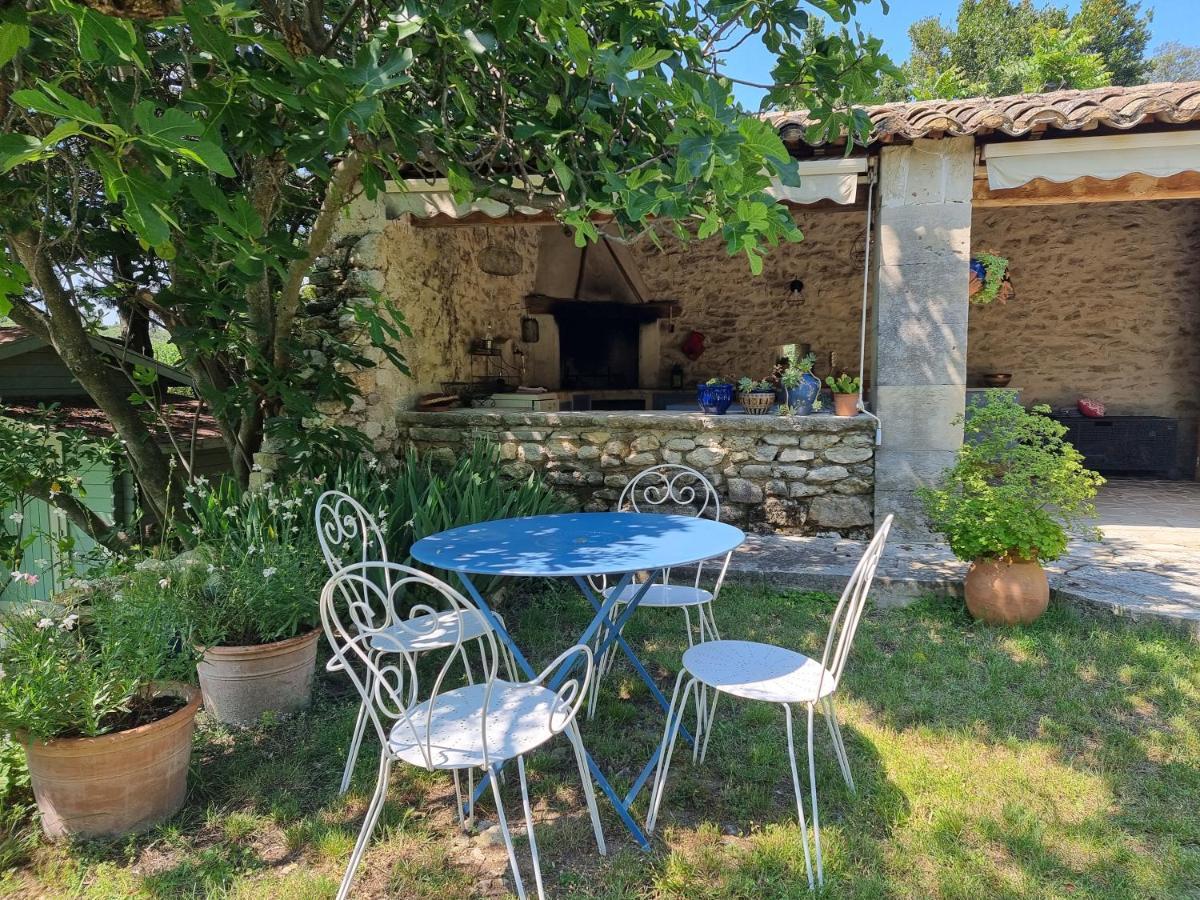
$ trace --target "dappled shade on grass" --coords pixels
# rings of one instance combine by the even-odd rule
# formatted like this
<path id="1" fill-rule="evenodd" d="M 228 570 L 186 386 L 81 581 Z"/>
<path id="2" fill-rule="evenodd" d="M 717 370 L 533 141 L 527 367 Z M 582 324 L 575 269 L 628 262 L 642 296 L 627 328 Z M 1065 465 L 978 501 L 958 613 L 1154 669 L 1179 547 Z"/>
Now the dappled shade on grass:
<path id="1" fill-rule="evenodd" d="M 848 793 L 823 730 L 818 730 L 817 763 L 829 897 L 1180 897 L 1200 886 L 1200 653 L 1200 647 L 1173 635 L 1120 620 L 1084 619 L 1056 607 L 1032 627 L 1002 630 L 977 626 L 954 601 L 925 600 L 905 610 L 868 611 L 847 668 L 838 706 L 859 795 Z M 0 884 L 0 891 L 87 897 L 166 896 L 331 897 L 349 853 L 373 782 L 374 754 L 364 751 L 351 795 L 337 798 L 336 788 L 357 699 L 329 677 L 307 715 L 234 733 L 206 726 L 199 735 L 192 795 L 182 815 L 150 835 L 115 844 L 41 849 Z M 606 860 L 595 855 L 570 754 L 553 747 L 530 758 L 530 774 L 548 890 L 559 897 L 802 898 L 808 895 L 779 709 L 733 701 L 721 705 L 706 765 L 698 770 L 680 748 L 663 804 L 660 837 L 653 854 L 636 852 L 611 809 L 601 806 L 613 852 Z M 364 859 L 360 895 L 446 898 L 505 895 L 504 850 L 456 834 L 448 777 L 405 768 L 396 773 L 377 841 Z M 620 661 L 604 687 L 596 720 L 584 725 L 584 740 L 619 788 L 626 787 L 662 732 L 662 714 L 644 687 Z M 715 609 L 723 634 L 818 653 L 834 601 L 823 595 L 729 587 Z M 591 613 L 583 599 L 565 587 L 515 594 L 503 608 L 523 649 L 537 662 L 547 661 L 570 642 Z M 669 688 L 685 641 L 668 616 L 644 609 L 626 631 L 654 675 Z M 479 816 L 495 819 L 487 802 Z"/>

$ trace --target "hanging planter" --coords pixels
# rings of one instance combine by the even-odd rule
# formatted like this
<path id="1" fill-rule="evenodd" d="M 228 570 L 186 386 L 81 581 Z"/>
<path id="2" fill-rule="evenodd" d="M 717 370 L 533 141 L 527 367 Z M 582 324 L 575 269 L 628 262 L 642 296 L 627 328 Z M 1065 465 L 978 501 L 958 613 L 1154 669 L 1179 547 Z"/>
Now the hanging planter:
<path id="1" fill-rule="evenodd" d="M 988 305 L 997 301 L 1004 303 L 1015 296 L 1015 290 L 1009 277 L 1009 269 L 1010 263 L 1008 259 L 990 252 L 980 252 L 970 260 L 970 270 L 968 291 L 971 302 L 977 305 Z"/>

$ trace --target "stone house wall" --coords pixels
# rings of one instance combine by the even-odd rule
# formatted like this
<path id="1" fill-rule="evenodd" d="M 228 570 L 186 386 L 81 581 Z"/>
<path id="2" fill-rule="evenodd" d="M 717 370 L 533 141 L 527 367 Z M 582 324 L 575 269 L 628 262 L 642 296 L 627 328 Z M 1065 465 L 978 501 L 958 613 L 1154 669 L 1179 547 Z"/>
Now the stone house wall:
<path id="1" fill-rule="evenodd" d="M 685 383 L 705 380 L 715 374 L 760 377 L 769 374 L 782 344 L 807 342 L 818 356 L 815 372 L 822 377 L 829 372 L 832 352 L 834 369 L 858 372 L 864 245 L 866 224 L 864 211 L 803 211 L 794 216 L 805 237 L 802 242 L 782 245 L 765 257 L 762 275 L 752 276 L 744 256 L 729 256 L 719 238 L 687 246 L 668 238 L 662 251 L 645 241 L 634 244 L 634 255 L 652 298 L 678 300 L 683 308 L 672 333 L 663 335 L 660 380 L 665 384 L 675 363 L 684 367 Z M 696 361 L 689 360 L 680 349 L 684 337 L 693 329 L 706 335 L 706 353 Z M 797 303 L 791 298 L 789 284 L 798 278 L 805 285 Z"/>
<path id="2" fill-rule="evenodd" d="M 488 410 L 456 410 L 442 413 L 402 413 L 399 417 L 401 441 L 433 454 L 454 458 L 478 436 L 498 441 L 503 461 L 501 475 L 518 478 L 537 470 L 553 485 L 570 496 L 578 508 L 598 512 L 613 508 L 623 488 L 636 473 L 659 463 L 683 464 L 702 472 L 716 487 L 722 503 L 722 519 L 750 530 L 866 537 L 871 534 L 873 477 L 873 425 L 868 418 L 839 419 L 828 414 L 790 419 L 764 416 L 717 416 L 642 413 L 529 413 Z"/>
<path id="3" fill-rule="evenodd" d="M 386 215 L 384 203 L 359 199 L 341 220 L 333 251 L 318 262 L 313 279 L 318 297 L 329 305 L 376 291 L 401 307 L 415 336 L 402 347 L 413 376 L 404 376 L 387 363 L 358 374 L 364 397 L 342 420 L 362 428 L 381 448 L 395 441 L 395 413 L 412 408 L 419 395 L 440 390 L 442 382 L 466 380 L 485 369 L 467 353 L 472 340 L 488 334 L 511 339 L 519 335 L 525 296 L 534 290 L 540 228 L 557 226 L 421 227 Z M 751 276 L 744 257 L 728 257 L 720 240 L 684 246 L 670 239 L 662 252 L 646 241 L 634 244 L 634 255 L 652 299 L 679 300 L 683 312 L 672 321 L 660 323 L 662 354 L 657 383 L 667 387 L 672 365 L 684 366 L 685 384 L 717 374 L 767 376 L 782 344 L 808 342 L 819 355 L 817 375 L 828 373 L 831 352 L 838 368 L 857 372 L 864 227 L 862 212 L 798 212 L 797 219 L 806 240 L 779 248 L 767 258 L 762 276 Z M 679 348 L 685 336 L 694 329 L 707 335 L 707 352 L 697 361 L 688 360 Z M 502 363 L 513 373 L 521 363 L 515 342 L 506 345 Z M 512 275 L 494 275 L 485 270 L 492 255 L 502 255 Z M 793 278 L 806 282 L 800 303 L 794 305 L 788 288 Z"/>
<path id="4" fill-rule="evenodd" d="M 1191 201 L 1064 205 L 975 210 L 972 225 L 972 249 L 990 249 L 1010 259 L 1017 298 L 1007 304 L 970 308 L 967 368 L 973 373 L 1010 372 L 1023 401 L 1070 407 L 1083 395 L 1103 401 L 1110 413 L 1172 416 L 1181 418 L 1179 457 L 1187 474 L 1194 468 L 1185 462 L 1195 457 L 1196 416 L 1200 415 L 1200 270 L 1195 249 L 1200 245 L 1200 203 Z"/>

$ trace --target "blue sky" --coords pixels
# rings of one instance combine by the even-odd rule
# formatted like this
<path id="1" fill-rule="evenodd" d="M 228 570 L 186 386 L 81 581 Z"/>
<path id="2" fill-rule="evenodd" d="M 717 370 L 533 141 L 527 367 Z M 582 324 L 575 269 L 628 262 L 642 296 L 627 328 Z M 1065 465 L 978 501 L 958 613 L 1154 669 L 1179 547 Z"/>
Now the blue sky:
<path id="1" fill-rule="evenodd" d="M 910 47 L 906 29 L 915 21 L 930 15 L 940 16 L 944 23 L 952 26 L 960 0 L 892 0 L 889 14 L 883 15 L 878 0 L 862 4 L 857 18 L 865 32 L 882 38 L 885 50 L 898 64 L 908 57 Z M 1172 40 L 1200 46 L 1200 4 L 1195 0 L 1143 0 L 1142 7 L 1154 9 L 1151 48 L 1163 41 Z M 729 74 L 752 81 L 765 82 L 769 80 L 770 56 L 762 47 L 746 44 L 730 58 Z M 761 92 L 739 87 L 738 96 L 749 108 L 757 108 Z M 1072 12 L 1078 9 L 1080 0 L 1067 0 L 1066 4 Z M 1047 4 L 1034 0 L 1038 6 Z M 1063 6 L 1061 0 L 1053 5 Z"/>

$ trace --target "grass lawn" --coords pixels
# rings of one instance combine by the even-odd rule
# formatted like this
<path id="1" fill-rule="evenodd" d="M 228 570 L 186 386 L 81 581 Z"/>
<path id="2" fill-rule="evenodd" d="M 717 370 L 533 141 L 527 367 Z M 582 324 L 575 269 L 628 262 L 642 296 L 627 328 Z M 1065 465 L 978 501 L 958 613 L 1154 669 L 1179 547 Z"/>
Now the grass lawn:
<path id="1" fill-rule="evenodd" d="M 1087 620 L 1056 608 L 1029 629 L 995 630 L 973 625 L 957 602 L 928 600 L 905 610 L 867 611 L 839 698 L 842 725 L 859 794 L 845 789 L 823 726 L 818 723 L 817 763 L 828 897 L 1045 897 L 1200 898 L 1200 647 L 1160 631 L 1115 620 Z M 3 896 L 120 897 L 331 897 L 350 853 L 373 782 L 376 759 L 364 752 L 351 794 L 339 799 L 336 789 L 357 701 L 337 681 L 322 680 L 310 713 L 236 733 L 205 725 L 198 734 L 190 801 L 179 817 L 149 835 L 115 844 L 34 847 L 21 866 L 0 877 Z M 552 896 L 606 898 L 808 898 L 780 710 L 723 699 L 706 766 L 696 770 L 678 748 L 652 854 L 638 852 L 602 799 L 610 856 L 597 856 L 568 744 L 558 739 L 529 761 L 544 871 Z M 450 778 L 397 766 L 384 819 L 360 870 L 355 896 L 414 898 L 504 897 L 509 889 L 504 851 L 489 832 L 463 836 L 453 821 Z M 642 684 L 619 666 L 605 686 L 596 720 L 583 724 L 584 742 L 619 784 L 628 784 L 661 735 L 662 717 Z M 717 605 L 717 619 L 726 637 L 766 640 L 818 653 L 833 599 L 821 595 L 729 587 Z M 573 640 L 586 620 L 583 601 L 564 589 L 531 594 L 506 609 L 520 641 L 536 660 L 547 661 Z M 642 645 L 648 666 L 669 693 L 684 640 L 681 625 L 673 616 L 641 611 L 627 633 Z M 513 779 L 505 793 L 511 823 L 520 822 L 520 794 Z M 637 813 L 644 819 L 647 792 L 642 792 Z M 490 803 L 479 814 L 494 821 Z"/>

